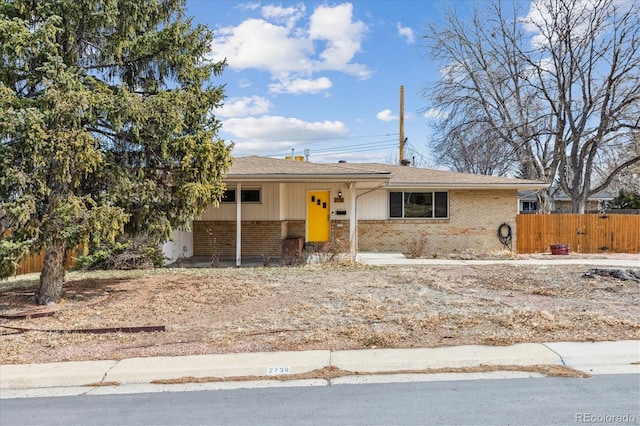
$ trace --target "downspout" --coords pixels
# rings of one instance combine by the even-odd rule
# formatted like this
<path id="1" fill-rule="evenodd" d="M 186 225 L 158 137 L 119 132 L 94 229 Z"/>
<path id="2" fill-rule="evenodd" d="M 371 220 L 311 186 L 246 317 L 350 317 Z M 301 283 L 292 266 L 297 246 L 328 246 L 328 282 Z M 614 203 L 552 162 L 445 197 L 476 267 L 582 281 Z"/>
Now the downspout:
<path id="1" fill-rule="evenodd" d="M 353 219 L 351 226 L 351 247 L 350 254 L 352 262 L 356 262 L 357 258 L 358 236 L 358 226 L 357 205 L 358 199 L 362 196 L 377 190 L 387 185 L 389 182 L 387 179 L 387 181 L 379 185 L 360 194 L 355 195 L 355 198 L 352 194 L 353 209 Z M 354 194 L 356 190 L 354 181 L 349 184 L 349 188 L 353 187 L 351 193 Z"/>
<path id="2" fill-rule="evenodd" d="M 242 195 L 241 197 L 242 192 L 241 183 L 238 182 L 236 189 L 236 207 L 237 205 L 236 214 L 236 266 L 239 267 L 241 266 L 241 217 L 242 207 L 241 203 Z"/>

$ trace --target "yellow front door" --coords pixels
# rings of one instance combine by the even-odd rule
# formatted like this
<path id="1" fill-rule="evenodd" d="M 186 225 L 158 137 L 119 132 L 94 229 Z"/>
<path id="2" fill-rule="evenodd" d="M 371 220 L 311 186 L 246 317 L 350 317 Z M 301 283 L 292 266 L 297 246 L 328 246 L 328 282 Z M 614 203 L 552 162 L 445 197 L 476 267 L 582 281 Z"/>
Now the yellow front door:
<path id="1" fill-rule="evenodd" d="M 330 237 L 330 191 L 313 191 L 308 193 L 307 198 L 307 242 L 328 242 Z"/>

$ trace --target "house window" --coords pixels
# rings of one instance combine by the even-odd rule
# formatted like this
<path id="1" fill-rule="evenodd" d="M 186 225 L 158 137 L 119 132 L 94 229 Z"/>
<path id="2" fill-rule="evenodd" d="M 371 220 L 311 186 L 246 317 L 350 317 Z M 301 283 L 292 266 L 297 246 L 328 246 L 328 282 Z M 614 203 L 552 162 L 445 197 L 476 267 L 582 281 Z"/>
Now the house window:
<path id="1" fill-rule="evenodd" d="M 389 192 L 389 216 L 392 218 L 448 218 L 448 192 L 412 192 L 404 191 L 402 192 Z"/>
<path id="2" fill-rule="evenodd" d="M 258 189 L 241 189 L 241 203 L 261 203 L 261 189 L 257 188 Z M 236 189 L 226 189 L 222 196 L 221 203 L 236 203 Z"/>
<path id="3" fill-rule="evenodd" d="M 537 212 L 538 210 L 538 202 L 536 201 L 523 201 L 522 204 L 522 212 Z"/>

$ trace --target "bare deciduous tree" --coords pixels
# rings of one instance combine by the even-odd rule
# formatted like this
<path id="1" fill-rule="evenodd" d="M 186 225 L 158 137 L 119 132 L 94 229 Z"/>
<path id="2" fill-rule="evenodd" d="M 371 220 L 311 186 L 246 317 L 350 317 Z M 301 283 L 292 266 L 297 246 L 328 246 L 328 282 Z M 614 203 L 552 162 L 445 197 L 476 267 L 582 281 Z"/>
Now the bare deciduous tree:
<path id="1" fill-rule="evenodd" d="M 640 134 L 638 134 L 636 140 L 623 146 L 616 147 L 603 153 L 602 159 L 596 167 L 594 174 L 595 184 L 605 181 L 616 167 L 627 159 L 640 156 Z M 608 187 L 608 192 L 613 195 L 617 195 L 621 192 L 632 194 L 640 194 L 640 161 L 618 173 L 610 183 Z"/>
<path id="2" fill-rule="evenodd" d="M 625 169 L 640 162 L 640 155 L 618 158 L 603 179 L 594 179 L 593 173 L 605 154 L 615 147 L 627 144 L 640 132 L 640 35 L 639 0 L 533 0 L 528 11 L 522 10 L 520 1 L 508 3 L 495 0 L 481 11 L 476 10 L 468 20 L 462 20 L 453 9 L 447 14 L 444 25 L 432 24 L 424 38 L 431 58 L 444 62 L 441 80 L 425 91 L 434 108 L 447 113 L 437 126 L 436 150 L 457 155 L 456 147 L 472 148 L 481 141 L 486 152 L 500 155 L 500 151 L 490 148 L 495 144 L 508 146 L 506 161 L 513 162 L 524 178 L 539 179 L 553 184 L 551 191 L 562 190 L 571 196 L 574 212 L 583 212 L 588 196 L 604 189 Z M 542 208 L 549 208 L 551 193 L 544 194 Z"/>
<path id="3" fill-rule="evenodd" d="M 504 176 L 514 172 L 514 151 L 512 147 L 502 142 L 499 137 L 492 133 L 491 129 L 478 123 L 468 126 L 462 126 L 447 134 L 447 138 L 440 138 L 435 140 L 432 147 L 433 154 L 438 164 L 446 166 L 453 170 L 458 172 L 488 175 Z"/>

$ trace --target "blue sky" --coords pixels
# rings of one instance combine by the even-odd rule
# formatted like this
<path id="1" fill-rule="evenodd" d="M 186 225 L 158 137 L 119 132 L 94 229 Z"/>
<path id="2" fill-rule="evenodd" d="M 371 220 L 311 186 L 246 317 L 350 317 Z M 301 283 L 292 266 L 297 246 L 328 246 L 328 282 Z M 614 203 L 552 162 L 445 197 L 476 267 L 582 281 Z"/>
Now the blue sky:
<path id="1" fill-rule="evenodd" d="M 219 137 L 235 143 L 233 156 L 260 155 L 282 158 L 287 155 L 304 155 L 304 150 L 309 149 L 309 160 L 315 162 L 397 162 L 399 157 L 399 129 L 400 87 L 404 86 L 404 132 L 407 139 L 406 153 L 412 155 L 411 149 L 417 152 L 416 160 L 424 165 L 428 155 L 426 144 L 431 134 L 427 100 L 422 96 L 426 85 L 439 79 L 438 65 L 427 62 L 422 37 L 430 20 L 437 20 L 450 5 L 460 6 L 463 2 L 415 1 L 287 2 L 252 2 L 187 0 L 188 14 L 214 30 L 211 59 L 228 59 L 228 69 L 213 82 L 226 85 L 226 105 L 215 113 L 224 122 Z"/>

